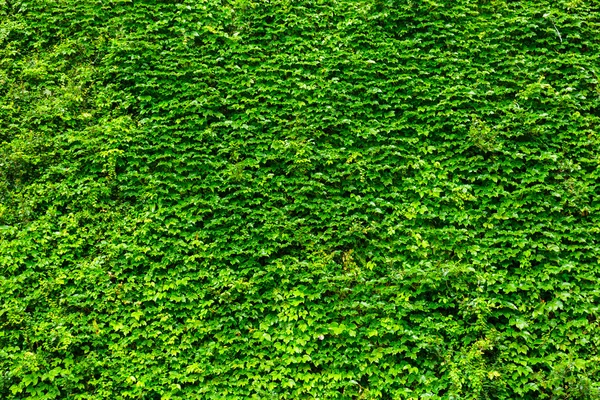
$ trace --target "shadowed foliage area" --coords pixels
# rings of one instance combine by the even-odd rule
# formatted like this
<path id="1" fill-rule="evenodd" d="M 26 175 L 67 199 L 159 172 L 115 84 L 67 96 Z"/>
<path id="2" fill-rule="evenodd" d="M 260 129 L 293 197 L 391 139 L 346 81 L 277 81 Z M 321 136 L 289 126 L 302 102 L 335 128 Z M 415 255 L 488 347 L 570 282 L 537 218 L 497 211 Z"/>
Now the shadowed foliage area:
<path id="1" fill-rule="evenodd" d="M 506 0 L 139 0 L 0 0 L 0 397 L 6 399 L 596 399 L 600 397 L 600 131 L 600 3 L 595 0 L 514 1 Z"/>

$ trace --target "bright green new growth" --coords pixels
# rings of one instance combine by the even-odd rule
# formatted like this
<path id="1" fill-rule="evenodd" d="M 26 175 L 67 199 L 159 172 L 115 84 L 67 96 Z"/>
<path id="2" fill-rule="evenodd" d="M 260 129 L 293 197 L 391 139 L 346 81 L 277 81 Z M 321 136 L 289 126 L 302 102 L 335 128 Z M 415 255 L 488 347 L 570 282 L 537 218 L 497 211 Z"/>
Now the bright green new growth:
<path id="1" fill-rule="evenodd" d="M 600 172 L 600 4 L 595 0 L 552 1 L 218 0 L 172 1 L 0 0 L 0 399 L 596 399 L 600 397 Z"/>

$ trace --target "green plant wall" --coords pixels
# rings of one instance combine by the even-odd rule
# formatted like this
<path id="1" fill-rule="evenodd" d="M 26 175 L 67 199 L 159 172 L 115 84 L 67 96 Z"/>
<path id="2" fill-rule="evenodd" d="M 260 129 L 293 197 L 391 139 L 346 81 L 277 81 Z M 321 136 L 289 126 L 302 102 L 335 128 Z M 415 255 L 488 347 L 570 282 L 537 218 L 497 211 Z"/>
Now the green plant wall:
<path id="1" fill-rule="evenodd" d="M 600 399 L 600 3 L 596 0 L 512 1 L 504 0 L 184 0 L 180 1 L 0 0 L 0 399 Z"/>

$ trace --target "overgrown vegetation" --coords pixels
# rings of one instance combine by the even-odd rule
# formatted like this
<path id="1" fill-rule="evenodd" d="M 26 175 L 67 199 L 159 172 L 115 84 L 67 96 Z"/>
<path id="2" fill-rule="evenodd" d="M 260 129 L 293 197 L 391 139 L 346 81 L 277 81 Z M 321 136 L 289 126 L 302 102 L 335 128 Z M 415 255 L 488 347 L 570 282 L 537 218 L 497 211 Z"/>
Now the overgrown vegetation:
<path id="1" fill-rule="evenodd" d="M 6 399 L 242 399 L 596 399 L 600 397 L 599 309 L 600 301 L 600 172 L 600 5 L 597 1 L 237 0 L 186 0 L 178 1 L 0 0 L 0 397 Z"/>

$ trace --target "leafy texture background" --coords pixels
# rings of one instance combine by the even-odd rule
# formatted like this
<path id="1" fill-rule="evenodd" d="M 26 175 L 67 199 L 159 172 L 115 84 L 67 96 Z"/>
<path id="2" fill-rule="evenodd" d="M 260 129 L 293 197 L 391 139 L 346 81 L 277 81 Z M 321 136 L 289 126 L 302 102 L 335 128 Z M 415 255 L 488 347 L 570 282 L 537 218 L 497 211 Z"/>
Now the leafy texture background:
<path id="1" fill-rule="evenodd" d="M 7 399 L 422 399 L 595 399 L 599 397 L 600 194 L 600 3 L 595 0 L 550 1 L 218 0 L 170 1 L 0 0 L 0 397 Z"/>

